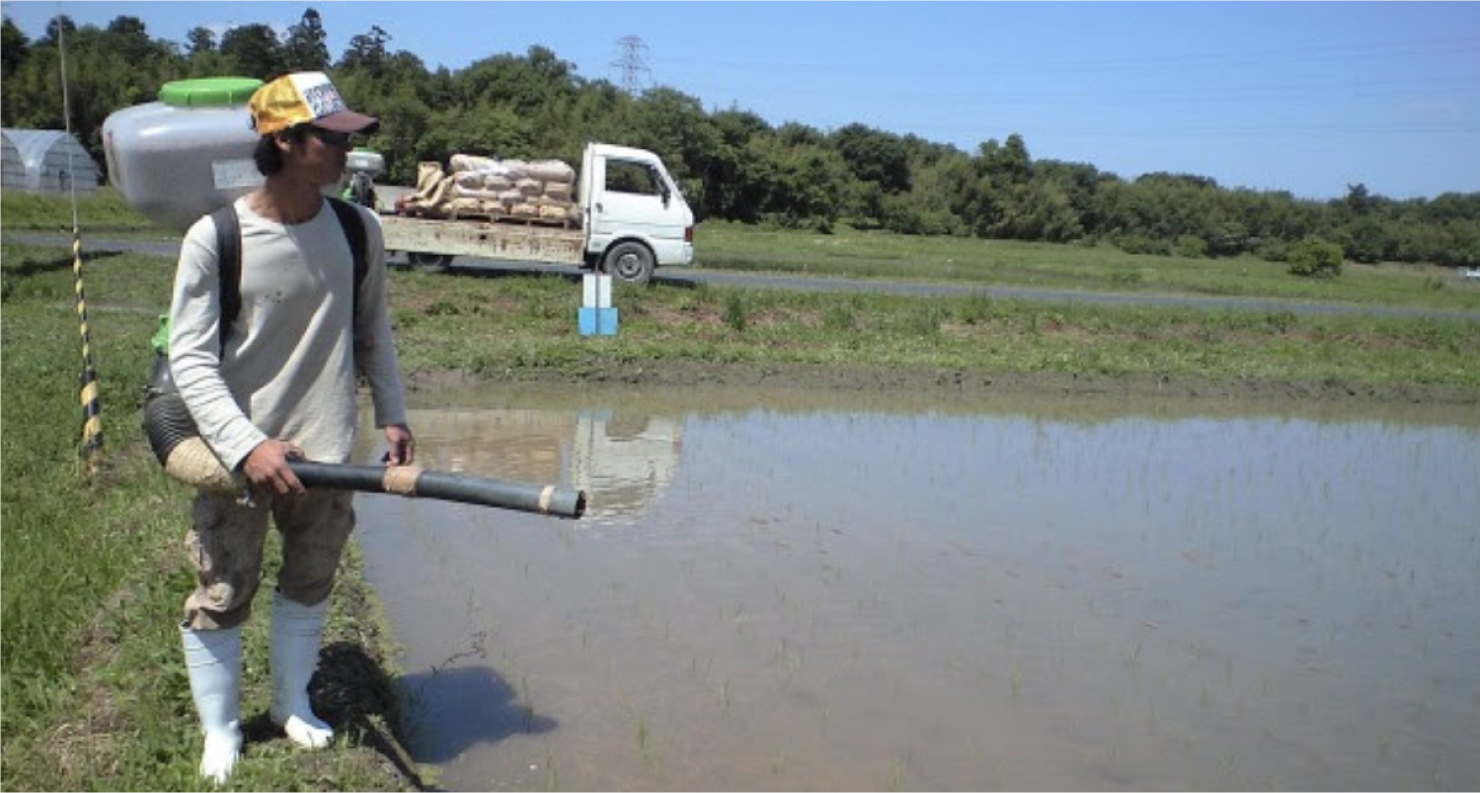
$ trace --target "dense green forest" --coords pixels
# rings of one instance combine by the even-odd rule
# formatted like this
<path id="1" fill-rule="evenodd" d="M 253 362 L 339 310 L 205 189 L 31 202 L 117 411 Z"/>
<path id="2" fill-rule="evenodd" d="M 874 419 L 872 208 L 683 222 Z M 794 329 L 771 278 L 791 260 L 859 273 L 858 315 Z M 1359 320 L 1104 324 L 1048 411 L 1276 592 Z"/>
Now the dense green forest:
<path id="1" fill-rule="evenodd" d="M 1345 197 L 1328 201 L 1301 200 L 1286 192 L 1223 188 L 1212 179 L 1189 174 L 1153 173 L 1129 181 L 1085 163 L 1032 158 L 1021 135 L 985 141 L 973 152 L 855 124 L 826 132 L 796 123 L 772 124 L 740 108 L 706 111 L 700 98 L 660 86 L 633 97 L 608 81 L 587 79 L 546 47 L 533 46 L 523 55 L 495 54 L 455 71 L 429 68 L 412 52 L 391 49 L 392 34 L 378 25 L 354 37 L 337 59 L 331 57 L 319 14 L 310 7 L 282 39 L 266 24 L 234 26 L 219 39 L 207 28 L 192 29 L 185 45 L 153 38 L 138 18 L 120 15 L 104 28 L 77 26 L 65 15 L 52 20 L 44 37 L 32 42 L 7 17 L 3 24 L 3 124 L 8 127 L 63 129 L 58 38 L 66 48 L 71 128 L 101 163 L 100 125 L 110 112 L 154 99 L 163 82 L 194 77 L 238 75 L 267 79 L 292 70 L 327 70 L 353 107 L 380 117 L 385 123 L 367 145 L 385 155 L 393 184 L 414 184 L 417 161 L 447 161 L 453 153 L 577 161 L 584 141 L 599 140 L 652 149 L 667 161 L 699 216 L 826 231 L 839 222 L 909 234 L 946 234 L 1029 241 L 1111 243 L 1130 252 L 1215 257 L 1250 253 L 1283 262 L 1296 243 L 1315 237 L 1339 245 L 1349 261 L 1480 266 L 1480 191 L 1398 201 L 1370 193 L 1363 184 L 1349 185 Z"/>

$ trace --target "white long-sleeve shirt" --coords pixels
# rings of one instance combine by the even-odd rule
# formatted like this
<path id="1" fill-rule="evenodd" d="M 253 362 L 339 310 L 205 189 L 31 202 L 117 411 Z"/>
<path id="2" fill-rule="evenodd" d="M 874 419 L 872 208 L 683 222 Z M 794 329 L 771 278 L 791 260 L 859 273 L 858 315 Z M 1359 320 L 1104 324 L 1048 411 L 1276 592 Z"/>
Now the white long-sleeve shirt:
<path id="1" fill-rule="evenodd" d="M 259 216 L 240 198 L 234 205 L 241 227 L 241 308 L 223 352 L 219 334 L 220 283 L 214 223 L 208 215 L 195 223 L 184 238 L 177 268 L 171 308 L 170 361 L 174 381 L 206 444 L 233 471 L 255 446 L 272 437 L 297 444 L 312 461 L 339 463 L 349 461 L 357 426 L 356 341 L 360 345 L 358 366 L 370 385 L 377 427 L 405 423 L 404 394 L 387 305 L 383 237 L 377 217 L 363 209 L 368 270 L 361 289 L 358 334 L 352 329 L 354 272 L 351 250 L 345 232 L 326 200 L 314 219 L 289 226 Z"/>

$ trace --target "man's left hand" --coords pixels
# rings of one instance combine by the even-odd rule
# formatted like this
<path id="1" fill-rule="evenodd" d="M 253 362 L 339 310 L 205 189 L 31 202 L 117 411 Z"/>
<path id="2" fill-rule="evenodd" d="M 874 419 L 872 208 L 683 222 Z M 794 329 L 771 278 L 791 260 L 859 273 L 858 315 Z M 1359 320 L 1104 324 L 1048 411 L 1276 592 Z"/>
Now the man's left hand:
<path id="1" fill-rule="evenodd" d="M 388 450 L 385 457 L 386 466 L 409 465 L 413 463 L 415 455 L 415 445 L 413 435 L 408 426 L 401 424 L 399 425 L 387 425 L 384 429 Z"/>

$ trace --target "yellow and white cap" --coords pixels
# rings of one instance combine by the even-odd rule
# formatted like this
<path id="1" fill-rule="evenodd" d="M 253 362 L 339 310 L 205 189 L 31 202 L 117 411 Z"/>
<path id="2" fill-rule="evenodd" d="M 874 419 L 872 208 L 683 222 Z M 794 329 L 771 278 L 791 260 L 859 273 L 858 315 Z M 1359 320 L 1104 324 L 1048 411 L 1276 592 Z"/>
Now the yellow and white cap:
<path id="1" fill-rule="evenodd" d="M 350 133 L 373 133 L 379 126 L 378 119 L 355 112 L 349 109 L 338 91 L 323 72 L 301 72 L 282 76 L 264 85 L 255 92 L 249 102 L 254 128 L 258 135 L 267 135 L 301 124 L 310 124 L 327 130 Z"/>

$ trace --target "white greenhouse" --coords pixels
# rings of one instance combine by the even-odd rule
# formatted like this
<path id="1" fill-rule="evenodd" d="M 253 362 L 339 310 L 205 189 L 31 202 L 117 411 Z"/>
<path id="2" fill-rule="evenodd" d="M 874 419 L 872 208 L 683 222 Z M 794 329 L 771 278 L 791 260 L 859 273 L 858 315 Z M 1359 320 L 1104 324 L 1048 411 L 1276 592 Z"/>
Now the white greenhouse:
<path id="1" fill-rule="evenodd" d="M 90 194 L 96 191 L 100 182 L 101 171 L 93 159 L 74 137 L 61 130 L 31 130 L 4 128 L 0 133 L 3 138 L 3 170 L 0 174 L 4 189 L 46 193 L 70 193 L 74 188 L 78 194 Z"/>

